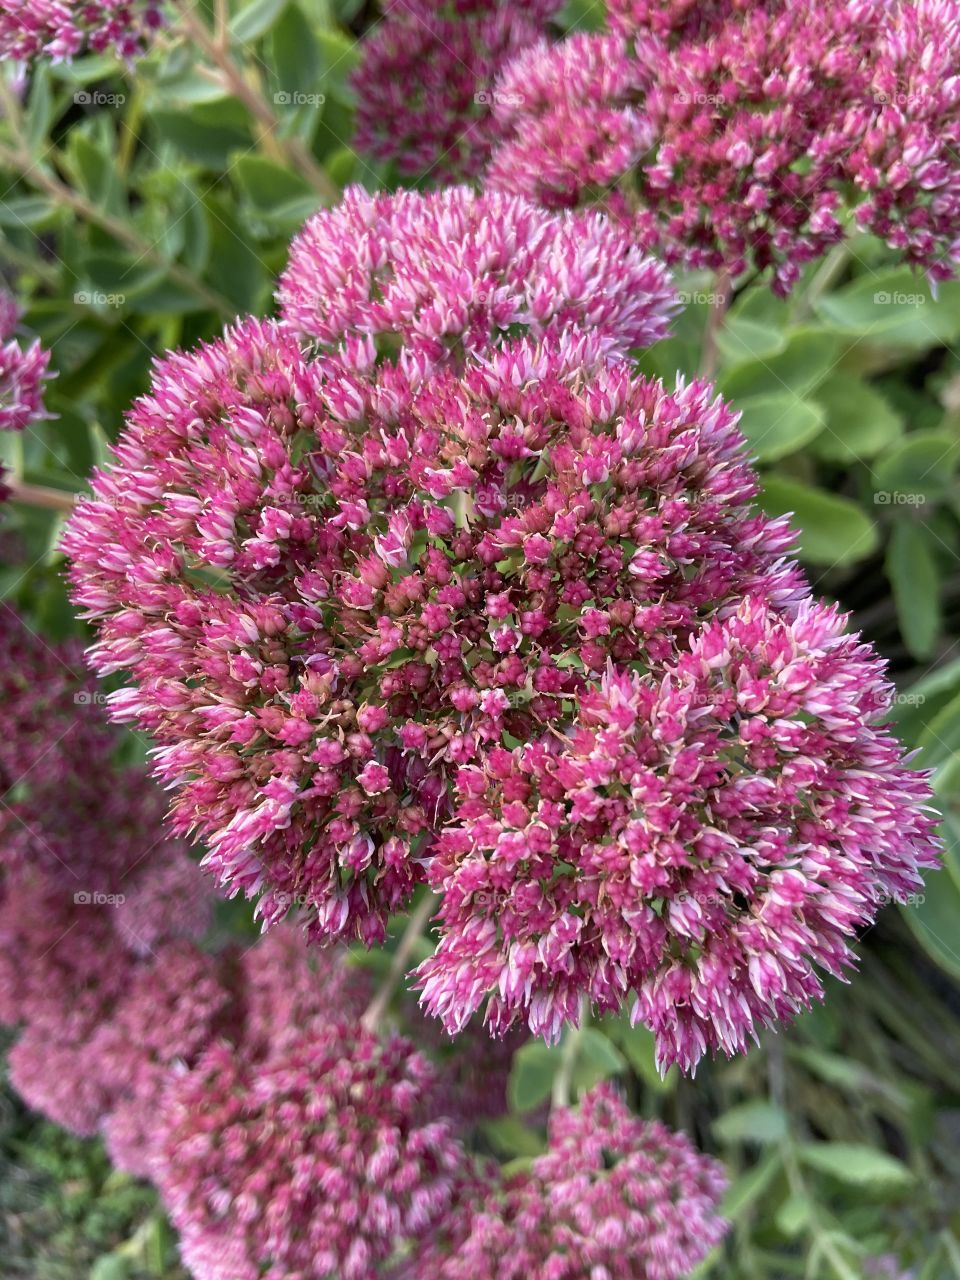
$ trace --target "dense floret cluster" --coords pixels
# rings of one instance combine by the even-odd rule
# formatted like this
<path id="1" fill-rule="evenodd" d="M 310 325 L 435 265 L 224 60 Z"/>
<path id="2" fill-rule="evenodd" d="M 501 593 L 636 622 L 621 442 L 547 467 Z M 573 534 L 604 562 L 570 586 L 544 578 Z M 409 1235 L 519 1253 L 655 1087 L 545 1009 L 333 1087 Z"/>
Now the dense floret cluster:
<path id="1" fill-rule="evenodd" d="M 466 356 L 481 356 L 510 337 L 586 337 L 605 354 L 622 354 L 665 337 L 678 300 L 664 266 L 634 246 L 628 234 L 593 211 L 547 215 L 525 199 L 493 193 L 479 196 L 462 186 L 425 196 L 411 192 L 373 196 L 353 187 L 335 209 L 316 214 L 294 240 L 278 292 L 281 316 L 304 338 L 338 352 L 340 363 L 358 375 L 375 373 L 378 355 L 394 355 L 410 377 L 443 364 L 461 364 Z M 341 416 L 350 419 L 357 404 L 344 400 Z"/>
<path id="2" fill-rule="evenodd" d="M 497 73 L 510 57 L 539 38 L 560 6 L 562 0 L 456 0 L 447 4 L 429 0 L 406 0 L 390 5 L 381 21 L 363 43 L 360 62 L 351 79 L 358 97 L 355 146 L 373 159 L 392 161 L 401 175 L 438 181 L 477 176 L 482 170 L 499 131 L 492 111 Z"/>
<path id="3" fill-rule="evenodd" d="M 296 1040 L 265 1064 L 248 1066 L 225 1047 L 212 1047 L 195 1070 L 172 1086 L 159 1183 L 180 1236 L 183 1258 L 200 1280 L 229 1275 L 230 1280 L 254 1280 L 263 1275 L 372 1280 L 400 1242 L 419 1239 L 438 1226 L 450 1210 L 464 1153 L 448 1122 L 433 1116 L 434 1072 L 410 1043 L 396 1036 L 383 1041 L 355 1027 L 332 1024 Z M 217 1258 L 229 1259 L 229 1273 L 218 1269 Z"/>
<path id="4" fill-rule="evenodd" d="M 446 811 L 449 774 L 503 741 L 567 719 L 571 702 L 607 661 L 665 661 L 708 618 L 756 589 L 787 609 L 803 594 L 795 568 L 781 560 L 792 539 L 783 522 L 766 520 L 749 506 L 755 487 L 732 416 L 705 385 L 680 386 L 671 395 L 657 382 L 635 379 L 626 364 L 571 372 L 569 350 L 517 343 L 462 372 L 442 369 L 415 387 L 393 371 L 385 394 L 374 385 L 351 421 L 331 411 L 332 393 L 281 330 L 251 322 L 193 357 L 171 357 L 159 368 L 156 393 L 135 408 L 117 468 L 96 480 L 96 500 L 81 506 L 68 536 L 79 600 L 103 625 L 93 659 L 101 671 L 131 669 L 138 683 L 113 699 L 114 711 L 158 736 L 161 775 L 179 787 L 173 809 L 180 831 L 199 830 L 221 883 L 260 898 L 266 920 L 280 919 L 294 899 L 310 909 L 318 937 L 355 933 L 371 942 L 421 879 L 431 835 Z"/>
<path id="5" fill-rule="evenodd" d="M 859 1 L 821 6 L 720 4 L 713 6 L 618 5 L 610 16 L 615 34 L 573 37 L 560 45 L 538 44 L 505 68 L 499 83 L 504 136 L 486 176 L 494 188 L 523 193 L 551 208 L 598 200 L 633 225 L 641 243 L 688 267 L 710 267 L 737 275 L 747 269 L 770 270 L 775 291 L 787 293 L 804 265 L 844 237 L 851 213 L 860 226 L 877 234 L 935 280 L 949 277 L 960 251 L 960 168 L 955 160 L 960 118 L 960 88 L 949 64 L 960 24 L 956 0 Z M 535 86 L 527 98 L 519 96 L 522 83 Z"/>
<path id="6" fill-rule="evenodd" d="M 438 1280 L 654 1280 L 676 1280 L 690 1273 L 723 1235 L 727 1226 L 717 1212 L 726 1181 L 720 1165 L 696 1152 L 688 1140 L 657 1123 L 636 1119 L 610 1085 L 601 1085 L 583 1097 L 578 1108 L 555 1108 L 550 1117 L 548 1151 L 533 1161 L 529 1172 L 517 1174 L 502 1184 L 488 1184 L 477 1200 L 461 1209 L 452 1229 L 450 1246 L 429 1249 L 412 1274 L 436 1276 Z"/>
<path id="7" fill-rule="evenodd" d="M 14 299 L 0 288 L 0 430 L 23 430 L 32 423 L 48 417 L 43 400 L 44 384 L 48 376 L 50 354 L 37 338 L 26 347 L 14 336 L 19 322 L 19 310 Z M 2 40 L 2 25 L 0 25 L 0 40 Z"/>
<path id="8" fill-rule="evenodd" d="M 551 1040 L 572 1020 L 584 992 L 598 1008 L 616 1008 L 635 992 L 633 1016 L 655 1031 L 659 1063 L 691 1069 L 706 1050 L 742 1051 L 757 1027 L 787 1020 L 822 992 L 817 968 L 839 976 L 853 959 L 848 942 L 886 900 L 905 900 L 922 885 L 921 870 L 936 866 L 935 820 L 926 809 L 927 781 L 902 763 L 898 744 L 879 726 L 893 695 L 870 648 L 843 634 L 844 617 L 822 605 L 804 605 L 792 622 L 749 599 L 728 619 L 708 623 L 663 676 L 639 676 L 608 669 L 598 687 L 581 694 L 577 730 L 488 755 L 484 765 L 460 769 L 458 810 L 440 837 L 429 875 L 443 891 L 441 943 L 421 968 L 426 1003 L 455 1032 L 486 1000 L 488 1021 L 499 1031 L 521 1019 Z"/>
<path id="9" fill-rule="evenodd" d="M 7 0 L 0 12 L 0 60 L 28 61 L 43 57 L 56 63 L 68 60 L 88 50 L 97 52 L 112 51 L 128 61 L 142 53 L 152 33 L 162 25 L 162 3 L 158 0 Z"/>

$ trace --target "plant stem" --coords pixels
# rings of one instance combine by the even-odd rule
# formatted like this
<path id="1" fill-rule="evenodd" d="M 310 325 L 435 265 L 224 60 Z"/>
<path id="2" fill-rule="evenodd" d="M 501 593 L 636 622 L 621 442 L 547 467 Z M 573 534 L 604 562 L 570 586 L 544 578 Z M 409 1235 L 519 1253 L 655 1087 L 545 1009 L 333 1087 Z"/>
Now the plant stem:
<path id="1" fill-rule="evenodd" d="M 216 36 L 211 33 L 201 19 L 187 6 L 180 9 L 179 22 L 184 33 L 210 61 L 216 70 L 201 68 L 208 78 L 216 80 L 244 105 L 260 126 L 264 143 L 280 159 L 295 170 L 303 174 L 326 203 L 337 203 L 340 193 L 303 141 L 297 136 L 281 136 L 279 119 L 260 91 L 259 85 L 252 83 L 230 50 L 226 28 L 221 31 L 219 22 Z"/>
<path id="2" fill-rule="evenodd" d="M 572 1079 L 582 1035 L 589 1012 L 586 996 L 581 996 L 577 1026 L 568 1027 L 563 1043 L 561 1063 L 553 1082 L 551 1101 L 551 1108 L 565 1108 L 571 1104 Z"/>
<path id="3" fill-rule="evenodd" d="M 812 316 L 816 303 L 842 273 L 852 256 L 849 241 L 845 239 L 833 247 L 825 257 L 805 293 L 799 300 L 794 316 L 795 321 L 807 320 Z"/>
<path id="4" fill-rule="evenodd" d="M 368 1032 L 375 1032 L 379 1027 L 394 992 L 407 968 L 412 953 L 423 932 L 429 918 L 438 902 L 436 895 L 427 893 L 410 916 L 403 934 L 393 954 L 391 965 L 386 977 L 362 1017 L 362 1025 Z"/>
<path id="5" fill-rule="evenodd" d="M 16 479 L 6 481 L 11 500 L 21 504 L 44 509 L 70 513 L 75 509 L 77 495 L 70 491 L 29 484 Z"/>
<path id="6" fill-rule="evenodd" d="M 732 277 L 725 267 L 717 274 L 714 284 L 714 300 L 709 311 L 703 340 L 700 373 L 705 379 L 712 379 L 715 375 L 719 359 L 719 352 L 717 344 L 717 338 L 732 299 L 733 285 Z"/>

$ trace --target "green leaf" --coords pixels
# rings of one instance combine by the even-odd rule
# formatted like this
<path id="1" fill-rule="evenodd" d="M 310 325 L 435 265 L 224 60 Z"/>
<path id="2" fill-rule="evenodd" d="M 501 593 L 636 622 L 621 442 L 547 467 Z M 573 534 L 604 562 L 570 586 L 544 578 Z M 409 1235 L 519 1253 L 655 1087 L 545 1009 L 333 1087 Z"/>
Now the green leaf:
<path id="1" fill-rule="evenodd" d="M 960 955 L 955 946 L 960 935 L 960 890 L 947 869 L 939 872 L 928 872 L 922 895 L 924 901 L 908 906 L 901 906 L 900 912 L 929 957 L 945 972 L 960 983 Z"/>
<path id="2" fill-rule="evenodd" d="M 312 199 L 314 208 L 319 200 L 307 181 L 298 174 L 263 157 L 243 154 L 233 160 L 231 171 L 243 192 L 259 212 L 268 212 L 296 200 Z"/>
<path id="3" fill-rule="evenodd" d="M 932 653 L 941 625 L 939 574 L 928 536 L 923 527 L 910 519 L 900 519 L 894 524 L 887 556 L 887 573 L 892 586 L 902 638 L 911 654 L 918 659 L 925 659 Z"/>
<path id="4" fill-rule="evenodd" d="M 719 388 L 725 397 L 738 401 L 745 397 L 791 392 L 796 396 L 803 397 L 821 382 L 832 369 L 842 354 L 843 346 L 834 335 L 817 329 L 803 328 L 789 333 L 784 350 L 768 358 L 744 362 L 726 371 L 719 380 Z"/>
<path id="5" fill-rule="evenodd" d="M 188 111 L 158 109 L 153 112 L 150 119 L 160 138 L 169 143 L 186 158 L 218 171 L 226 171 L 232 151 L 251 149 L 252 141 L 247 113 L 237 100 L 227 98 L 216 102 L 195 105 Z"/>
<path id="6" fill-rule="evenodd" d="M 288 0 L 252 0 L 231 21 L 229 29 L 231 38 L 234 43 L 242 45 L 258 39 L 272 28 L 287 6 Z"/>
<path id="7" fill-rule="evenodd" d="M 782 1158 L 779 1151 L 771 1150 L 755 1166 L 732 1182 L 724 1198 L 722 1205 L 722 1215 L 732 1220 L 738 1218 L 758 1200 L 770 1186 L 782 1167 Z"/>
<path id="8" fill-rule="evenodd" d="M 740 426 L 754 455 L 761 460 L 774 460 L 794 452 L 815 438 L 824 426 L 824 415 L 818 404 L 801 399 L 789 392 L 748 397 L 740 401 L 741 417 Z"/>
<path id="9" fill-rule="evenodd" d="M 735 315 L 731 313 L 717 332 L 717 348 L 730 364 L 766 359 L 783 351 L 787 344 L 787 338 L 783 332 L 760 320 L 753 320 L 748 317 Z"/>
<path id="10" fill-rule="evenodd" d="M 316 111 L 322 104 L 324 87 L 322 83 L 324 66 L 320 47 L 315 37 L 314 30 L 296 3 L 289 5 L 272 33 L 272 44 L 278 95 L 286 95 L 292 102 L 277 104 L 282 106 L 303 105 Z M 297 94 L 307 95 L 318 100 L 299 105 L 294 99 Z"/>
<path id="11" fill-rule="evenodd" d="M 559 1046 L 548 1046 L 539 1041 L 535 1041 L 521 1047 L 514 1056 L 508 1083 L 508 1099 L 511 1110 L 521 1113 L 532 1110 L 550 1097 L 554 1079 L 561 1064 L 562 1052 Z"/>
<path id="12" fill-rule="evenodd" d="M 876 502 L 881 505 L 904 506 L 922 506 L 928 501 L 944 496 L 949 490 L 960 459 L 960 439 L 945 431 L 915 431 L 882 455 L 873 468 L 873 480 Z"/>
<path id="13" fill-rule="evenodd" d="M 936 712 L 923 729 L 918 738 L 918 744 L 923 750 L 922 766 L 929 768 L 939 765 L 952 755 L 960 750 L 960 693 Z"/>
<path id="14" fill-rule="evenodd" d="M 815 564 L 838 567 L 856 563 L 872 553 L 879 543 L 876 526 L 853 501 L 795 481 L 771 476 L 764 479 L 761 506 L 770 514 L 779 515 L 791 512 L 800 531 L 799 553 L 801 558 Z"/>
<path id="15" fill-rule="evenodd" d="M 596 1084 L 625 1070 L 627 1063 L 623 1056 L 603 1033 L 595 1028 L 588 1027 L 581 1029 L 577 1035 L 576 1054 L 572 1076 L 572 1080 L 578 1094 L 586 1092 Z"/>
<path id="16" fill-rule="evenodd" d="M 825 430 L 814 440 L 813 453 L 826 460 L 846 463 L 856 459 L 871 458 L 898 438 L 902 430 L 902 420 L 885 399 L 866 380 L 844 372 L 834 372 L 819 385 L 816 392 L 816 400 L 826 414 Z"/>
<path id="17" fill-rule="evenodd" d="M 765 1100 L 755 1100 L 734 1107 L 716 1119 L 713 1124 L 713 1132 L 721 1142 L 728 1144 L 747 1142 L 764 1145 L 780 1142 L 788 1133 L 787 1118 L 781 1108 Z"/>
<path id="18" fill-rule="evenodd" d="M 810 1167 L 851 1185 L 889 1189 L 905 1187 L 914 1182 L 914 1175 L 901 1161 L 882 1151 L 866 1145 L 847 1143 L 807 1143 L 799 1145 L 798 1154 L 803 1163 Z"/>
<path id="19" fill-rule="evenodd" d="M 648 1087 L 659 1093 L 672 1092 L 676 1087 L 680 1074 L 674 1066 L 662 1077 L 655 1061 L 656 1045 L 654 1034 L 641 1023 L 631 1026 L 627 1015 L 618 1018 L 604 1021 L 604 1026 L 619 1046 L 630 1065 Z"/>
<path id="20" fill-rule="evenodd" d="M 791 1239 L 797 1237 L 806 1226 L 810 1219 L 812 1206 L 808 1197 L 800 1195 L 792 1195 L 780 1207 L 775 1216 L 776 1225 L 782 1234 Z"/>
<path id="21" fill-rule="evenodd" d="M 927 282 L 907 267 L 883 272 L 872 272 L 843 289 L 823 296 L 816 303 L 817 313 L 838 331 L 885 346 L 904 347 L 916 350 L 948 342 L 960 335 L 960 286 L 949 283 L 939 286 L 938 297 L 935 301 Z"/>
<path id="22" fill-rule="evenodd" d="M 481 1125 L 481 1131 L 501 1157 L 509 1159 L 517 1157 L 535 1157 L 543 1153 L 545 1145 L 541 1137 L 522 1123 L 517 1117 L 509 1115 L 483 1121 Z"/>

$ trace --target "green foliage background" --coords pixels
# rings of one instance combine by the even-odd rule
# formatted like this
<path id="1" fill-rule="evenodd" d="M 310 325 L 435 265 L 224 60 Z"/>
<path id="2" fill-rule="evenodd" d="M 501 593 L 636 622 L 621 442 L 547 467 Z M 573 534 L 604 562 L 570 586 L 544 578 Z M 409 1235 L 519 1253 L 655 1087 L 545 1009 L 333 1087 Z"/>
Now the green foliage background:
<path id="1" fill-rule="evenodd" d="M 640 1110 L 680 1125 L 727 1162 L 733 1181 L 727 1207 L 735 1226 L 728 1242 L 697 1274 L 721 1280 L 866 1276 L 869 1257 L 894 1253 L 922 1280 L 960 1277 L 960 486 L 960 283 L 941 286 L 937 297 L 875 241 L 856 236 L 808 271 L 789 301 L 776 300 L 763 282 L 739 281 L 722 327 L 715 328 L 721 284 L 705 274 L 679 281 L 688 303 L 673 338 L 638 356 L 640 367 L 667 379 L 708 371 L 738 408 L 764 480 L 764 507 L 796 514 L 802 558 L 819 592 L 841 603 L 888 658 L 900 692 L 894 713 L 902 735 L 934 775 L 949 851 L 920 901 L 888 906 L 862 943 L 862 971 L 849 988 L 831 981 L 826 1004 L 736 1062 L 708 1064 L 692 1082 L 656 1075 L 648 1033 L 606 1018 L 552 1049 L 530 1042 L 514 1059 L 510 1114 L 485 1126 L 481 1141 L 504 1160 L 527 1160 L 542 1147 L 542 1105 L 563 1062 L 578 1088 L 617 1075 Z M 353 100 L 347 77 L 357 61 L 357 39 L 376 15 L 359 0 L 254 0 L 229 6 L 229 41 L 218 65 L 196 30 L 183 37 L 174 25 L 133 72 L 99 55 L 36 71 L 21 102 L 4 80 L 0 129 L 0 262 L 27 308 L 25 322 L 51 350 L 57 376 L 46 399 L 57 420 L 0 442 L 19 481 L 54 492 L 50 508 L 13 504 L 1 532 L 0 594 L 51 639 L 81 631 L 63 592 L 56 495 L 77 493 L 118 432 L 126 405 L 147 386 L 152 355 L 214 335 L 239 312 L 267 313 L 290 238 L 305 218 L 351 182 L 390 186 L 393 175 L 370 166 L 351 150 Z M 5 1165 L 0 1231 L 11 1277 L 176 1277 L 175 1253 L 147 1189 L 111 1174 L 97 1145 L 76 1142 L 31 1119 L 8 1096 L 0 1108 L 0 1161 Z M 581 1 L 565 11 L 569 24 L 598 25 L 598 6 Z M 191 11 L 209 32 L 216 16 L 201 6 Z"/>

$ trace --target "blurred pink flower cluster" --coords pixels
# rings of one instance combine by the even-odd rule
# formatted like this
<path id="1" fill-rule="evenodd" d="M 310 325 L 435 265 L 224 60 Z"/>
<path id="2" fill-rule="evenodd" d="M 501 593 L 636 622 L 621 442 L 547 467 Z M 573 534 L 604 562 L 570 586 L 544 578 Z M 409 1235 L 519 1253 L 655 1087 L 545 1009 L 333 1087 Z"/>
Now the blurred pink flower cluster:
<path id="1" fill-rule="evenodd" d="M 219 884 L 254 897 L 268 925 L 300 906 L 312 939 L 381 941 L 386 921 L 425 880 L 441 895 L 441 945 L 421 970 L 426 1006 L 457 1031 L 481 1008 L 495 1033 L 521 1020 L 553 1040 L 587 997 L 603 1009 L 627 1005 L 656 1032 L 659 1059 L 692 1068 L 707 1049 L 740 1050 L 758 1026 L 786 1019 L 822 993 L 814 965 L 836 974 L 852 959 L 847 943 L 891 893 L 914 891 L 936 852 L 926 777 L 912 772 L 880 728 L 890 697 L 870 650 L 841 636 L 844 619 L 816 607 L 790 554 L 792 531 L 753 507 L 757 484 L 731 409 L 703 382 L 664 384 L 638 375 L 626 354 L 665 332 L 673 301 L 661 269 L 643 258 L 627 230 L 592 213 L 545 214 L 521 199 L 452 190 L 436 196 L 348 197 L 343 208 L 316 216 L 294 244 L 277 322 L 246 321 L 194 353 L 167 356 L 66 535 L 76 599 L 99 627 L 94 666 L 134 678 L 110 699 L 113 713 L 154 735 L 158 773 L 172 787 L 175 830 L 202 837 Z"/>
<path id="2" fill-rule="evenodd" d="M 351 79 L 358 98 L 355 147 L 374 160 L 392 161 L 401 177 L 421 177 L 437 182 L 479 176 L 499 133 L 494 111 L 496 75 L 511 56 L 540 39 L 563 0 L 393 0 L 384 6 L 384 16 L 362 42 L 360 61 Z"/>
<path id="3" fill-rule="evenodd" d="M 689 1274 L 723 1236 L 727 1225 L 716 1210 L 727 1183 L 720 1164 L 697 1153 L 686 1137 L 633 1115 L 610 1084 L 593 1088 L 575 1109 L 556 1108 L 550 1116 L 547 1153 L 534 1159 L 528 1172 L 517 1173 L 498 1188 L 465 1197 L 466 1208 L 453 1223 L 453 1241 L 427 1251 L 412 1269 L 410 1277 L 428 1275 L 439 1280 L 581 1280 L 586 1277 L 628 1277 L 646 1280 L 671 1280 Z"/>
<path id="4" fill-rule="evenodd" d="M 19 309 L 12 296 L 0 289 L 0 430 L 23 430 L 32 423 L 47 417 L 43 401 L 44 382 L 48 377 L 49 354 L 36 339 L 25 348 L 15 336 L 19 320 Z"/>
<path id="5" fill-rule="evenodd" d="M 492 187 L 528 195 L 551 208 L 599 200 L 634 227 L 640 243 L 689 268 L 769 271 L 775 292 L 788 293 L 805 262 L 820 256 L 855 224 L 879 236 L 935 281 L 951 276 L 960 251 L 960 82 L 950 61 L 960 32 L 960 10 L 954 0 L 862 0 L 818 6 L 726 3 L 693 6 L 685 2 L 663 6 L 624 2 L 610 7 L 611 35 L 575 35 L 558 44 L 542 41 L 519 54 L 498 80 L 495 112 L 504 132 L 485 178 Z"/>
<path id="6" fill-rule="evenodd" d="M 162 24 L 161 0 L 6 0 L 0 11 L 0 60 L 26 62 L 40 56 L 56 62 L 68 60 L 86 51 L 112 51 L 125 60 L 141 54 L 151 33 Z"/>

